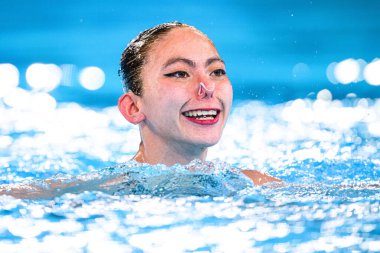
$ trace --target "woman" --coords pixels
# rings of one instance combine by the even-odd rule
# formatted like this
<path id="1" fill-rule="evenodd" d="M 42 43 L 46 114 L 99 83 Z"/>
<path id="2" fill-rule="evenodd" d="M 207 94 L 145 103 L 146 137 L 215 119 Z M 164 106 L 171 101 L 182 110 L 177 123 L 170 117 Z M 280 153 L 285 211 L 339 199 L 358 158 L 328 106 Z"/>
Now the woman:
<path id="1" fill-rule="evenodd" d="M 177 22 L 171 22 L 158 25 L 139 34 L 127 47 L 122 55 L 120 72 L 126 93 L 121 96 L 118 104 L 120 112 L 130 123 L 139 125 L 141 140 L 140 147 L 133 159 L 142 163 L 173 165 L 177 163 L 186 164 L 195 159 L 205 160 L 207 155 L 207 149 L 218 142 L 220 138 L 231 108 L 232 98 L 232 86 L 226 74 L 225 64 L 211 40 L 203 33 L 191 26 Z M 241 171 L 250 178 L 258 185 L 279 180 L 275 178 L 256 171 Z"/>
<path id="2" fill-rule="evenodd" d="M 121 96 L 118 103 L 119 110 L 128 121 L 139 126 L 141 138 L 140 147 L 133 159 L 140 163 L 173 165 L 178 164 L 186 164 L 196 159 L 205 160 L 207 155 L 207 149 L 219 141 L 229 114 L 232 102 L 232 86 L 226 74 L 225 64 L 210 39 L 200 31 L 191 26 L 177 22 L 172 22 L 159 25 L 140 33 L 127 47 L 122 54 L 120 71 L 126 93 Z M 127 179 L 116 174 L 101 178 L 98 174 L 78 176 L 70 180 L 49 179 L 41 181 L 22 184 L 0 186 L 0 193 L 20 198 L 50 198 L 70 192 L 76 193 L 88 190 L 103 190 L 109 192 L 115 192 Z M 270 182 L 279 182 L 280 180 L 253 170 L 242 170 L 257 186 Z"/>

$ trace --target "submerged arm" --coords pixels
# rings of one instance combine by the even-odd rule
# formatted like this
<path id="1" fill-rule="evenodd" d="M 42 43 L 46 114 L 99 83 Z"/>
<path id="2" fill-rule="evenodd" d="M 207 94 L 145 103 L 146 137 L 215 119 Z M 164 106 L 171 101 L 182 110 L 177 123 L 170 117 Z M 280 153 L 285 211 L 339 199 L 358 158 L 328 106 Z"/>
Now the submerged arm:
<path id="1" fill-rule="evenodd" d="M 41 180 L 24 183 L 11 184 L 7 185 L 0 185 L 0 195 L 8 195 L 16 198 L 25 199 L 44 199 L 53 198 L 61 195 L 68 192 L 75 192 L 75 188 L 82 182 L 79 180 L 75 182 L 73 181 L 69 183 L 62 181 L 54 180 Z"/>
<path id="2" fill-rule="evenodd" d="M 110 177 L 105 179 L 101 179 L 95 176 L 84 175 L 78 177 L 74 179 L 73 178 L 51 179 L 33 181 L 25 183 L 12 184 L 6 185 L 0 185 L 0 195 L 8 195 L 16 198 L 29 199 L 47 199 L 57 197 L 62 195 L 66 193 L 78 193 L 86 191 L 102 191 L 106 192 L 111 190 L 126 179 L 122 176 L 116 177 Z"/>
<path id="3" fill-rule="evenodd" d="M 276 182 L 278 183 L 282 183 L 283 181 L 279 179 L 264 173 L 254 170 L 242 170 L 241 172 L 246 176 L 252 180 L 254 184 L 258 186 L 268 183 Z"/>
<path id="4" fill-rule="evenodd" d="M 242 173 L 252 180 L 255 185 L 259 186 L 263 185 L 267 183 L 281 183 L 276 185 L 284 186 L 288 185 L 287 183 L 277 178 L 261 172 L 254 170 L 242 170 Z M 352 184 L 332 185 L 334 188 L 339 189 L 352 189 L 357 190 L 366 189 L 371 190 L 380 188 L 380 183 L 358 183 L 356 184 Z M 311 185 L 301 185 L 300 183 L 299 187 L 308 187 Z M 319 184 L 315 184 L 313 185 L 317 185 Z"/>

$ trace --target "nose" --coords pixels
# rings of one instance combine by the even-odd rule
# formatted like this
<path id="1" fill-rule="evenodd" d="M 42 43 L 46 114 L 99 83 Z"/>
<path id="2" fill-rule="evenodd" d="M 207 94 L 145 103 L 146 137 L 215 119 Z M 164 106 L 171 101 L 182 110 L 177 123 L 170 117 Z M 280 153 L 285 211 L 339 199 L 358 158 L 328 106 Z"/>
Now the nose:
<path id="1" fill-rule="evenodd" d="M 208 99 L 213 97 L 214 89 L 214 84 L 210 85 L 207 88 L 206 85 L 202 82 L 199 83 L 198 96 L 202 99 Z"/>

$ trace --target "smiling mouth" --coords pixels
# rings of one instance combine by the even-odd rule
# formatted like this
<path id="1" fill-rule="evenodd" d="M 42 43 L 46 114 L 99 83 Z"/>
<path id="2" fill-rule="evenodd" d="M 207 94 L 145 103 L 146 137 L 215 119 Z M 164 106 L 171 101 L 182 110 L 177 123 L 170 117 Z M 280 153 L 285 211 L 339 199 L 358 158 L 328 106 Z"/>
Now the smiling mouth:
<path id="1" fill-rule="evenodd" d="M 214 124 L 218 121 L 219 117 L 220 110 L 214 109 L 210 109 L 206 110 L 204 109 L 201 109 L 197 110 L 192 110 L 184 112 L 181 114 L 191 121 L 200 124 Z"/>

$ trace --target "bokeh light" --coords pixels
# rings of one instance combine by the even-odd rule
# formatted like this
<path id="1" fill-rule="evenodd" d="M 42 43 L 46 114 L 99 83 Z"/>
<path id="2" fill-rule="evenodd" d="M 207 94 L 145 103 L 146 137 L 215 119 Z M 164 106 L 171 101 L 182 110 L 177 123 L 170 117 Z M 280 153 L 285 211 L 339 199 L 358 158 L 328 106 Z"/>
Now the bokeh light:
<path id="1" fill-rule="evenodd" d="M 29 107 L 31 100 L 31 93 L 21 88 L 14 88 L 16 89 L 12 89 L 12 91 L 4 97 L 4 100 L 5 104 L 11 107 L 19 109 L 24 109 Z"/>
<path id="2" fill-rule="evenodd" d="M 361 59 L 357 59 L 356 61 L 358 64 L 360 69 L 358 78 L 357 78 L 356 82 L 360 82 L 364 80 L 364 70 L 367 65 L 367 62 L 365 60 Z"/>
<path id="3" fill-rule="evenodd" d="M 62 71 L 57 65 L 53 64 L 34 63 L 27 68 L 26 75 L 26 80 L 29 85 L 34 89 L 48 92 L 53 90 L 60 84 L 62 77 Z"/>
<path id="4" fill-rule="evenodd" d="M 294 79 L 299 79 L 301 80 L 307 78 L 310 73 L 310 69 L 308 65 L 305 63 L 302 62 L 295 64 L 292 70 L 292 75 Z"/>
<path id="5" fill-rule="evenodd" d="M 334 84 L 338 84 L 338 82 L 335 77 L 334 71 L 337 64 L 336 62 L 333 62 L 329 64 L 326 70 L 326 75 L 329 81 Z"/>
<path id="6" fill-rule="evenodd" d="M 2 63 L 4 64 L 0 64 L 0 97 L 3 97 L 11 91 L 11 90 L 19 85 L 19 72 L 17 68 L 13 65 L 9 63 Z"/>
<path id="7" fill-rule="evenodd" d="M 331 101 L 333 97 L 332 98 L 332 94 L 328 89 L 324 89 L 320 91 L 319 91 L 317 95 L 317 98 L 318 100 Z"/>
<path id="8" fill-rule="evenodd" d="M 87 67 L 83 69 L 80 73 L 79 80 L 81 84 L 85 89 L 90 90 L 96 90 L 102 87 L 105 81 L 105 74 L 103 70 L 98 67 L 92 66 L 91 67 Z"/>
<path id="9" fill-rule="evenodd" d="M 364 70 L 364 78 L 368 84 L 377 86 L 380 85 L 380 61 L 379 59 L 375 59 L 375 60 L 367 65 Z"/>
<path id="10" fill-rule="evenodd" d="M 36 110 L 41 111 L 50 111 L 55 109 L 57 105 L 56 99 L 49 94 L 44 92 L 40 92 L 33 94 L 31 98 L 31 107 Z"/>
<path id="11" fill-rule="evenodd" d="M 346 96 L 346 98 L 352 99 L 357 98 L 357 94 L 352 92 L 350 94 L 349 92 Z"/>
<path id="12" fill-rule="evenodd" d="M 60 67 L 62 71 L 62 81 L 61 85 L 67 86 L 71 86 L 73 82 L 73 77 L 74 73 L 76 70 L 76 66 L 73 64 L 62 64 L 64 65 L 60 65 Z"/>
<path id="13" fill-rule="evenodd" d="M 334 70 L 334 74 L 337 81 L 343 84 L 348 84 L 357 81 L 359 77 L 360 73 L 360 67 L 359 63 L 355 60 L 350 58 L 340 62 L 335 66 Z"/>

